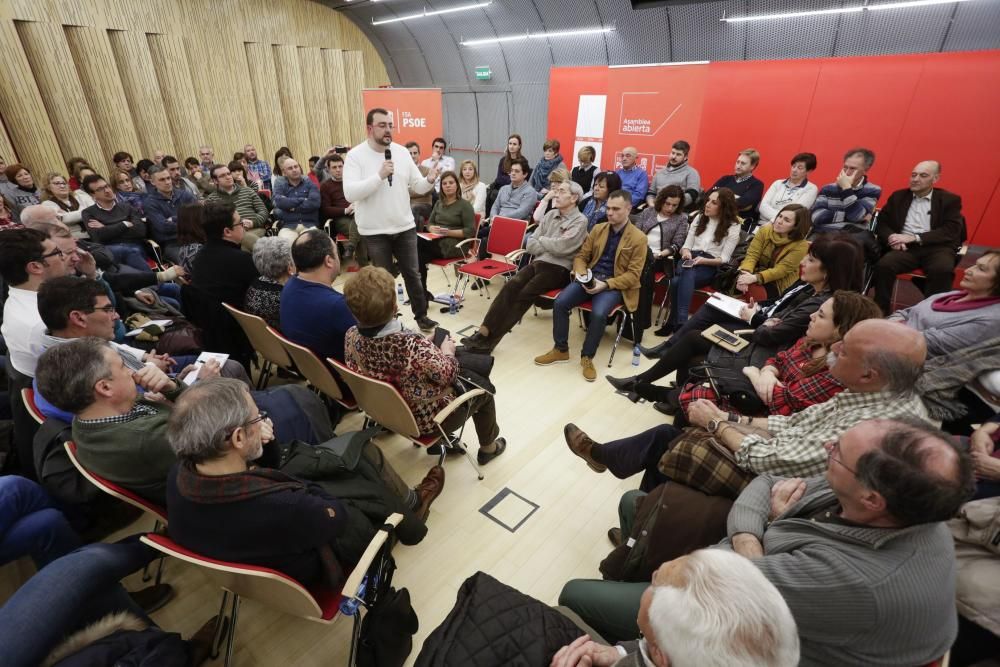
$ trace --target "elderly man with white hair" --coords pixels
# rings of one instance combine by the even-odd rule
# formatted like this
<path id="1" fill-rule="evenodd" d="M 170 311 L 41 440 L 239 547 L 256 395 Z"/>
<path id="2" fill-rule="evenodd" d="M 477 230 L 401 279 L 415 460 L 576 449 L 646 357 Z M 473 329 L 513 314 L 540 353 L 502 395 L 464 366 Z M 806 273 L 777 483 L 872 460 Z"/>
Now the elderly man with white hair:
<path id="1" fill-rule="evenodd" d="M 637 620 L 641 635 L 639 641 L 610 646 L 597 643 L 586 634 L 558 651 L 551 662 L 551 667 L 615 666 L 620 667 L 793 667 L 799 664 L 799 639 L 794 618 L 780 593 L 751 561 L 730 552 L 704 549 L 663 564 L 653 575 L 652 582 L 642 593 Z"/>
<path id="2" fill-rule="evenodd" d="M 622 149 L 621 158 L 621 167 L 615 172 L 621 179 L 623 189 L 630 193 L 632 206 L 637 206 L 645 200 L 649 187 L 649 179 L 647 171 L 637 164 L 638 152 L 636 148 L 630 146 Z"/>

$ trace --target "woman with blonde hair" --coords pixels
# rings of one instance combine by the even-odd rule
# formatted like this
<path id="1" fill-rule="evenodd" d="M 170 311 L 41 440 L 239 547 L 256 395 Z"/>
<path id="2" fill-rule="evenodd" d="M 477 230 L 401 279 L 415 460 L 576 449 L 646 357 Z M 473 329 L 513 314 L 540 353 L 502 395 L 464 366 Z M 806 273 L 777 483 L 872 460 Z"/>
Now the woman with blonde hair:
<path id="1" fill-rule="evenodd" d="M 486 184 L 481 182 L 479 178 L 478 169 L 473 161 L 469 160 L 465 160 L 461 162 L 458 175 L 461 192 L 461 198 L 470 203 L 475 213 L 481 216 L 485 216 L 485 209 L 487 192 L 487 188 Z"/>
<path id="2" fill-rule="evenodd" d="M 62 174 L 51 172 L 46 175 L 42 184 L 41 193 L 42 205 L 55 210 L 61 221 L 69 227 L 75 238 L 85 237 L 88 233 L 81 227 L 82 211 L 95 203 L 89 194 L 80 191 L 74 194 L 70 189 L 68 179 Z"/>

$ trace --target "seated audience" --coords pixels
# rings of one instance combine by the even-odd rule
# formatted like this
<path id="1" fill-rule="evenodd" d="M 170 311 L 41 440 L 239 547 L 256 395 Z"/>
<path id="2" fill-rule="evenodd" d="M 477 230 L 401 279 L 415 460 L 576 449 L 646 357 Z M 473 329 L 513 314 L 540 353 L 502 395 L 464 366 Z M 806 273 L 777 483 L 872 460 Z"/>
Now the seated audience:
<path id="1" fill-rule="evenodd" d="M 509 170 L 510 184 L 501 187 L 490 213 L 490 218 L 499 216 L 523 220 L 527 220 L 536 206 L 538 198 L 536 192 L 527 180 L 528 162 L 522 158 L 515 158 L 512 162 Z"/>
<path id="2" fill-rule="evenodd" d="M 597 172 L 590 193 L 579 201 L 578 206 L 587 219 L 589 232 L 596 224 L 607 221 L 607 209 L 608 195 L 612 192 L 622 189 L 620 176 L 614 171 Z"/>
<path id="3" fill-rule="evenodd" d="M 485 211 L 487 191 L 487 186 L 479 180 L 478 168 L 473 160 L 465 160 L 460 164 L 459 179 L 459 183 L 461 190 L 461 197 L 472 205 L 474 213 L 480 215 L 481 217 L 485 216 Z"/>
<path id="4" fill-rule="evenodd" d="M 152 270 L 147 263 L 144 246 L 146 235 L 146 225 L 142 218 L 141 210 L 134 209 L 127 203 L 118 199 L 110 186 L 103 177 L 95 174 L 85 177 L 82 187 L 92 198 L 93 204 L 83 210 L 81 221 L 87 232 L 93 240 L 103 244 L 111 253 L 117 263 L 125 265 L 140 272 L 151 272 Z"/>
<path id="5" fill-rule="evenodd" d="M 672 257 L 677 257 L 687 237 L 689 229 L 688 217 L 681 210 L 685 195 L 679 185 L 668 185 L 659 189 L 652 203 L 643 210 L 635 224 L 647 237 L 647 244 L 657 265 L 657 270 L 667 271 L 668 267 L 666 260 Z"/>
<path id="6" fill-rule="evenodd" d="M 129 153 L 125 151 L 118 151 L 112 157 L 112 161 L 116 169 L 126 171 L 133 179 L 135 183 L 136 189 L 141 190 L 145 189 L 145 184 L 139 174 L 133 156 Z"/>
<path id="7" fill-rule="evenodd" d="M 812 153 L 801 153 L 794 155 L 790 162 L 791 168 L 789 178 L 775 180 L 769 187 L 759 205 L 759 221 L 761 225 L 773 222 L 780 211 L 789 204 L 798 204 L 810 210 L 817 197 L 818 191 L 817 186 L 808 180 L 808 174 L 815 170 L 817 163 L 816 156 Z"/>
<path id="8" fill-rule="evenodd" d="M 592 361 L 602 338 L 607 321 L 613 308 L 623 304 L 627 311 L 634 312 L 638 306 L 640 274 L 645 263 L 647 250 L 645 235 L 632 224 L 628 218 L 631 207 L 629 194 L 623 189 L 610 194 L 607 206 L 608 222 L 597 225 L 587 236 L 573 261 L 572 271 L 574 280 L 560 292 L 553 305 L 553 348 L 548 352 L 533 359 L 536 365 L 544 366 L 569 362 L 569 311 L 587 301 L 591 302 L 591 312 L 580 360 L 584 379 L 592 383 L 597 377 Z"/>
<path id="9" fill-rule="evenodd" d="M 244 188 L 247 188 L 254 192 L 263 202 L 267 200 L 260 193 L 260 183 L 252 178 L 253 172 L 248 171 L 245 158 L 231 160 L 227 165 L 233 177 L 235 183 Z M 234 155 L 242 155 L 238 153 Z"/>
<path id="10" fill-rule="evenodd" d="M 320 181 L 319 172 L 317 172 L 317 166 L 320 161 L 320 156 L 314 155 L 308 159 L 308 167 L 307 176 L 318 188 L 320 185 Z"/>
<path id="11" fill-rule="evenodd" d="M 447 150 L 447 144 L 444 138 L 440 137 L 435 137 L 432 142 L 432 152 L 430 157 L 422 161 L 420 165 L 430 170 L 436 167 L 439 177 L 435 187 L 439 189 L 440 185 L 440 175 L 447 171 L 456 172 L 455 162 L 454 158 L 445 154 Z"/>
<path id="12" fill-rule="evenodd" d="M 736 281 L 736 289 L 745 294 L 753 284 L 760 286 L 765 290 L 768 299 L 775 299 L 799 279 L 799 266 L 809 247 L 809 243 L 805 240 L 811 226 L 810 210 L 802 204 L 786 204 L 775 216 L 773 221 L 758 228 L 739 267 L 739 274 Z"/>
<path id="13" fill-rule="evenodd" d="M 678 384 L 686 383 L 688 367 L 712 350 L 712 343 L 700 333 L 715 323 L 731 331 L 753 328 L 750 343 L 777 351 L 788 348 L 805 333 L 811 315 L 837 290 L 860 291 L 862 276 L 862 254 L 859 246 L 847 237 L 834 236 L 816 239 L 800 264 L 800 280 L 774 301 L 748 304 L 741 309 L 739 319 L 710 306 L 704 306 L 679 330 L 668 340 L 652 349 L 640 348 L 646 356 L 658 359 L 657 364 L 635 377 L 624 379 L 607 378 L 620 391 L 637 391 L 648 399 L 663 401 L 663 396 L 649 396 L 648 385 L 676 370 Z"/>
<path id="14" fill-rule="evenodd" d="M 151 167 L 150 171 L 152 183 L 155 190 L 147 195 L 144 206 L 147 221 L 151 227 L 151 236 L 159 244 L 161 254 L 172 262 L 179 263 L 179 248 L 177 242 L 177 218 L 180 207 L 197 202 L 197 198 L 193 196 L 186 190 L 176 188 L 168 170 L 164 168 Z"/>
<path id="15" fill-rule="evenodd" d="M 836 439 L 847 429 L 867 419 L 910 417 L 927 418 L 927 410 L 913 389 L 926 357 L 926 348 L 919 334 L 895 323 L 872 319 L 859 322 L 833 347 L 827 361 L 831 376 L 846 389 L 828 400 L 787 416 L 773 414 L 765 418 L 739 417 L 719 408 L 709 400 L 696 400 L 688 407 L 688 421 L 714 434 L 717 442 L 732 452 L 737 465 L 748 474 L 809 475 L 822 471 L 825 461 L 824 444 Z M 599 446 L 574 425 L 567 425 L 566 436 L 570 449 L 598 472 L 609 468 L 615 476 L 623 479 L 645 470 L 641 488 L 647 491 L 667 480 L 657 465 L 681 431 L 673 425 L 661 425 L 637 435 Z M 692 467 L 709 463 L 690 461 Z"/>
<path id="16" fill-rule="evenodd" d="M 81 157 L 71 157 L 66 162 L 67 172 L 69 176 L 68 183 L 70 191 L 80 190 L 83 178 L 79 172 L 83 169 L 92 169 L 86 159 Z"/>
<path id="17" fill-rule="evenodd" d="M 5 232 L 0 247 L 0 275 L 9 287 L 9 294 L 4 304 L 1 333 L 7 349 L 7 368 L 28 377 L 34 377 L 37 360 L 44 350 L 43 339 L 45 328 L 38 311 L 37 292 L 44 281 L 74 273 L 79 257 L 62 251 L 45 233 L 34 229 L 20 229 Z"/>
<path id="18" fill-rule="evenodd" d="M 166 505 L 166 484 L 169 471 L 176 459 L 167 442 L 167 423 L 174 401 L 187 390 L 183 379 L 196 368 L 189 365 L 172 378 L 150 362 L 136 370 L 131 359 L 100 338 L 87 337 L 70 340 L 51 346 L 38 360 L 37 388 L 41 394 L 59 410 L 73 415 L 72 434 L 78 449 L 78 458 L 84 467 L 162 507 Z M 252 394 L 255 404 L 271 416 L 278 442 L 289 443 L 297 439 L 310 444 L 320 443 L 333 436 L 326 408 L 315 394 L 300 385 L 285 385 Z M 219 375 L 220 367 L 216 361 L 210 360 L 197 368 L 197 383 Z"/>
<path id="19" fill-rule="evenodd" d="M 733 174 L 720 177 L 712 186 L 712 191 L 722 188 L 729 189 L 736 198 L 738 212 L 744 223 L 756 221 L 758 215 L 757 210 L 763 194 L 763 182 L 753 175 L 754 170 L 758 167 L 760 159 L 760 153 L 751 147 L 738 153 Z"/>
<path id="20" fill-rule="evenodd" d="M 994 336 L 1000 326 L 1000 250 L 989 250 L 980 256 L 974 264 L 965 269 L 959 290 L 932 296 L 911 307 L 896 312 L 889 316 L 890 320 L 901 322 L 922 333 L 931 357 L 952 353 Z"/>
<path id="21" fill-rule="evenodd" d="M 280 300 L 280 329 L 287 338 L 312 350 L 322 360 L 329 358 L 344 362 L 344 338 L 347 331 L 357 323 L 343 295 L 331 286 L 340 271 L 340 264 L 335 245 L 328 235 L 320 230 L 305 230 L 292 243 L 291 252 L 296 274 L 285 283 Z"/>
<path id="22" fill-rule="evenodd" d="M 194 183 L 198 190 L 198 197 L 202 199 L 215 190 L 215 186 L 211 181 L 209 175 L 212 163 L 199 162 L 195 157 L 189 157 L 184 160 L 184 165 L 188 172 L 188 179 Z"/>
<path id="23" fill-rule="evenodd" d="M 723 549 L 703 549 L 665 563 L 654 573 L 651 584 L 629 585 L 629 592 L 643 586 L 635 621 L 639 639 L 607 647 L 587 634 L 559 650 L 553 658 L 550 667 L 585 667 L 601 665 L 620 667 L 796 667 L 799 663 L 799 639 L 794 618 L 780 592 L 750 559 Z M 604 611 L 609 616 L 619 611 L 619 600 L 607 599 Z M 630 595 L 627 605 L 635 604 Z"/>
<path id="24" fill-rule="evenodd" d="M 260 158 L 254 145 L 246 144 L 243 149 L 247 162 L 247 171 L 255 175 L 257 180 L 261 183 L 261 187 L 269 190 L 271 186 L 272 172 L 271 168 L 267 161 Z"/>
<path id="25" fill-rule="evenodd" d="M 589 193 L 592 188 L 594 177 L 599 167 L 594 162 L 596 158 L 596 150 L 591 146 L 587 145 L 580 148 L 577 155 L 578 160 L 578 164 L 572 168 L 571 177 L 573 181 L 580 185 L 584 193 Z"/>
<path id="26" fill-rule="evenodd" d="M 881 193 L 881 187 L 868 181 L 867 175 L 875 161 L 875 153 L 868 148 L 859 147 L 848 150 L 845 154 L 843 166 L 835 182 L 822 187 L 812 209 L 812 216 L 814 231 L 820 233 L 853 225 L 867 227 Z"/>
<path id="27" fill-rule="evenodd" d="M 163 168 L 168 170 L 175 190 L 185 190 L 196 201 L 200 201 L 200 191 L 195 183 L 189 178 L 183 174 L 180 163 L 177 158 L 171 155 L 167 155 L 162 159 L 161 164 Z M 150 182 L 151 187 L 147 187 L 147 192 L 151 192 L 155 189 Z"/>
<path id="28" fill-rule="evenodd" d="M 631 146 L 622 149 L 619 169 L 615 172 L 621 180 L 622 189 L 630 193 L 631 206 L 637 206 L 645 200 L 649 185 L 649 178 L 645 169 L 637 164 L 638 152 L 636 148 Z"/>
<path id="29" fill-rule="evenodd" d="M 749 380 L 767 414 L 791 415 L 815 404 L 825 402 L 844 389 L 831 372 L 827 359 L 835 343 L 839 342 L 854 325 L 863 320 L 882 318 L 882 313 L 874 302 L 855 292 L 839 290 L 812 314 L 805 334 L 790 349 L 779 351 L 759 368 L 752 365 L 745 366 L 742 371 Z M 740 410 L 733 407 L 726 396 L 720 396 L 709 382 L 703 381 L 685 384 L 679 396 L 680 407 L 685 413 L 692 402 L 699 399 L 711 400 L 722 409 L 739 414 Z"/>
<path id="30" fill-rule="evenodd" d="M 257 240 L 263 236 L 269 220 L 268 212 L 259 196 L 250 188 L 237 183 L 228 165 L 213 165 L 209 173 L 215 188 L 205 199 L 206 203 L 228 204 L 232 206 L 243 223 L 244 231 L 241 246 L 246 251 L 252 251 L 253 247 Z"/>
<path id="31" fill-rule="evenodd" d="M 928 360 L 915 388 L 925 403 L 932 419 L 942 421 L 941 429 L 958 436 L 969 436 L 979 424 L 991 419 L 1000 412 L 1000 338 L 992 333 L 980 341 L 947 354 L 934 356 Z"/>
<path id="32" fill-rule="evenodd" d="M 51 208 L 57 213 L 61 222 L 69 227 L 74 236 L 78 238 L 87 236 L 88 231 L 81 222 L 83 210 L 92 205 L 94 201 L 87 192 L 71 193 L 66 176 L 58 173 L 51 172 L 46 175 L 40 191 L 43 206 Z"/>
<path id="33" fill-rule="evenodd" d="M 207 203 L 203 206 L 202 225 L 207 240 L 192 262 L 192 282 L 197 288 L 218 301 L 240 309 L 244 308 L 247 289 L 259 278 L 251 255 L 241 250 L 241 244 L 247 228 L 231 203 Z"/>
<path id="34" fill-rule="evenodd" d="M 825 474 L 803 479 L 784 479 L 769 474 L 757 478 L 741 493 L 729 516 L 728 536 L 718 547 L 747 557 L 780 592 L 797 624 L 803 665 L 930 665 L 946 654 L 956 635 L 954 546 L 945 523 L 971 494 L 972 472 L 968 456 L 958 449 L 948 436 L 919 419 L 888 417 L 864 420 L 820 446 Z M 642 630 L 633 623 L 645 585 L 575 580 L 568 583 L 558 599 L 607 639 L 636 637 Z M 614 613 L 609 613 L 608 595 L 614 595 Z"/>
<path id="35" fill-rule="evenodd" d="M 317 226 L 320 206 L 320 193 L 315 184 L 303 175 L 301 167 L 293 158 L 287 158 L 282 164 L 282 173 L 286 181 L 275 186 L 273 198 L 274 208 L 273 212 L 282 233 L 292 235 L 299 231 Z"/>
<path id="36" fill-rule="evenodd" d="M 537 297 L 555 289 L 561 289 L 570 282 L 573 260 L 587 236 L 586 218 L 577 209 L 577 202 L 581 195 L 581 189 L 576 182 L 562 183 L 554 191 L 555 209 L 546 214 L 527 240 L 526 251 L 534 257 L 529 264 L 515 274 L 503 287 L 490 306 L 478 330 L 471 336 L 461 341 L 469 351 L 491 353 L 503 338 L 524 315 Z"/>
<path id="37" fill-rule="evenodd" d="M 206 241 L 205 231 L 203 227 L 203 217 L 204 205 L 199 202 L 183 205 L 178 212 L 178 252 L 179 264 L 187 274 L 192 274 L 194 259 L 201 250 Z"/>
<path id="38" fill-rule="evenodd" d="M 554 208 L 553 198 L 555 197 L 555 190 L 560 184 L 571 181 L 570 172 L 563 166 L 559 166 L 549 174 L 549 189 L 539 200 L 532 213 L 531 222 L 540 223 L 544 215 Z"/>
<path id="39" fill-rule="evenodd" d="M 37 205 L 41 203 L 41 195 L 30 171 L 23 165 L 19 163 L 12 163 L 6 167 L 4 173 L 6 177 L 5 181 L 0 182 L 0 195 L 8 200 L 15 223 L 19 222 L 20 210 L 32 205 Z"/>
<path id="40" fill-rule="evenodd" d="M 126 171 L 117 170 L 112 175 L 112 186 L 114 190 L 116 199 L 121 203 L 128 204 L 132 209 L 137 211 L 141 217 L 145 214 L 143 207 L 146 191 L 135 191 L 135 186 L 130 175 Z M 83 178 L 80 182 L 82 189 Z"/>
<path id="41" fill-rule="evenodd" d="M 320 210 L 323 220 L 330 222 L 330 235 L 342 235 L 348 238 L 348 242 L 345 246 L 344 258 L 348 259 L 353 256 L 353 245 L 350 241 L 352 224 L 356 228 L 354 217 L 354 205 L 349 202 L 344 195 L 343 186 L 343 178 L 344 160 L 342 155 L 335 153 L 327 157 L 329 176 L 320 186 L 321 206 Z"/>
<path id="42" fill-rule="evenodd" d="M 472 205 L 460 195 L 459 179 L 454 172 L 445 172 L 439 179 L 440 195 L 430 214 L 427 224 L 426 230 L 438 238 L 429 239 L 418 235 L 417 241 L 418 259 L 421 281 L 429 304 L 435 297 L 429 290 L 427 281 L 428 273 L 427 265 L 432 259 L 453 258 L 460 258 L 464 256 L 463 250 L 457 245 L 463 240 L 473 238 L 475 233 L 475 215 Z"/>
<path id="43" fill-rule="evenodd" d="M 560 147 L 560 141 L 553 139 L 549 139 L 543 145 L 543 156 L 532 171 L 529 182 L 531 186 L 539 195 L 543 195 L 548 192 L 550 187 L 549 176 L 554 169 L 563 165 L 563 156 L 559 153 Z"/>
<path id="44" fill-rule="evenodd" d="M 661 336 L 666 336 L 681 328 L 688 320 L 690 305 L 696 289 L 710 284 L 715 278 L 721 265 L 728 263 L 740 239 L 740 220 L 737 213 L 737 201 L 732 192 L 726 188 L 717 188 L 708 195 L 701 211 L 690 226 L 687 236 L 679 252 L 680 261 L 675 267 L 675 274 L 670 283 L 670 314 L 665 324 L 656 333 Z"/>
<path id="45" fill-rule="evenodd" d="M 434 203 L 433 191 L 421 192 L 417 192 L 411 187 L 409 187 L 410 206 L 417 226 L 419 227 L 426 221 L 429 216 Z M 425 177 L 429 173 L 429 169 L 421 164 L 420 155 L 420 147 L 418 143 L 414 141 L 409 141 L 405 145 L 413 161 L 421 175 Z"/>
<path id="46" fill-rule="evenodd" d="M 286 146 L 281 146 L 276 152 L 274 158 L 275 169 L 272 175 L 271 183 L 272 185 L 272 192 L 280 184 L 286 183 L 286 179 L 283 175 L 282 166 L 285 160 L 293 157 L 291 150 Z"/>
<path id="47" fill-rule="evenodd" d="M 346 282 L 344 297 L 358 323 L 347 332 L 344 343 L 346 364 L 353 370 L 395 386 L 411 410 L 422 435 L 438 434 L 438 425 L 433 418 L 456 398 L 454 384 L 461 372 L 454 341 L 448 336 L 439 347 L 419 333 L 406 330 L 396 316 L 398 307 L 392 275 L 380 267 L 364 267 Z M 486 465 L 506 450 L 506 440 L 499 435 L 493 394 L 487 392 L 471 399 L 448 416 L 439 426 L 446 433 L 457 432 L 471 415 L 479 441 L 477 459 L 480 465 Z"/>
<path id="48" fill-rule="evenodd" d="M 689 164 L 690 144 L 684 140 L 677 140 L 672 145 L 667 164 L 655 173 L 646 197 L 646 204 L 652 208 L 655 204 L 655 200 L 660 191 L 669 186 L 678 186 L 683 192 L 682 205 L 678 210 L 685 208 L 697 200 L 701 193 L 701 185 L 700 176 L 697 170 Z"/>
<path id="49" fill-rule="evenodd" d="M 247 312 L 259 316 L 271 326 L 280 330 L 280 304 L 283 287 L 291 278 L 295 268 L 291 256 L 291 243 L 287 238 L 273 237 L 265 237 L 258 241 L 253 250 L 253 262 L 259 274 L 258 279 L 246 290 L 245 305 Z"/>
<path id="50" fill-rule="evenodd" d="M 99 665 L 200 665 L 209 659 L 215 642 L 216 618 L 210 619 L 187 641 L 158 627 L 121 585 L 120 580 L 143 569 L 162 554 L 139 541 L 139 534 L 114 543 L 94 543 L 70 552 L 41 569 L 14 593 L 0 608 L 0 653 L 8 667 Z"/>
<path id="51" fill-rule="evenodd" d="M 511 166 L 516 159 L 524 157 L 522 153 L 522 137 L 518 134 L 511 134 L 507 141 L 507 147 L 503 156 L 498 163 L 497 174 L 492 186 L 498 190 L 504 186 L 511 184 L 510 171 Z M 526 175 L 530 170 L 526 165 L 524 172 Z M 527 165 L 527 159 L 524 164 Z"/>
<path id="52" fill-rule="evenodd" d="M 910 188 L 893 192 L 879 212 L 876 231 L 883 253 L 875 268 L 875 299 L 886 313 L 892 311 L 891 299 L 897 275 L 919 269 L 923 271 L 926 277 L 923 290 L 926 297 L 948 291 L 952 288 L 957 259 L 956 250 L 965 238 L 965 222 L 962 212 L 962 202 L 959 196 L 934 186 L 940 178 L 940 164 L 936 161 L 924 161 L 917 164 L 910 174 Z"/>
<path id="53" fill-rule="evenodd" d="M 141 180 L 142 186 L 140 191 L 148 194 L 156 189 L 152 184 L 149 170 L 155 166 L 162 166 L 165 159 L 160 161 L 159 163 L 155 163 L 151 160 L 147 159 L 142 159 L 137 163 L 134 171 L 139 180 L 133 179 L 133 188 L 137 187 Z"/>
<path id="54" fill-rule="evenodd" d="M 264 455 L 265 446 L 275 438 L 268 414 L 258 409 L 245 385 L 232 380 L 215 378 L 202 381 L 184 393 L 171 412 L 165 433 L 178 462 L 171 469 L 167 483 L 167 506 L 170 536 L 184 546 L 208 557 L 275 569 L 314 589 L 340 590 L 351 566 L 359 559 L 384 519 L 397 510 L 406 516 L 395 533 L 405 545 L 418 543 L 426 533 L 424 521 L 433 500 L 442 492 L 444 469 L 436 465 L 417 489 L 409 490 L 370 440 L 364 444 L 363 461 L 352 470 L 310 471 L 302 456 L 292 456 L 280 470 L 252 464 Z M 362 498 L 357 487 L 362 487 L 367 496 Z M 315 481 L 306 481 L 298 473 Z"/>
<path id="55" fill-rule="evenodd" d="M 0 195 L 0 231 L 6 231 L 11 229 L 15 229 L 23 227 L 20 223 L 15 221 L 11 207 L 6 197 Z"/>

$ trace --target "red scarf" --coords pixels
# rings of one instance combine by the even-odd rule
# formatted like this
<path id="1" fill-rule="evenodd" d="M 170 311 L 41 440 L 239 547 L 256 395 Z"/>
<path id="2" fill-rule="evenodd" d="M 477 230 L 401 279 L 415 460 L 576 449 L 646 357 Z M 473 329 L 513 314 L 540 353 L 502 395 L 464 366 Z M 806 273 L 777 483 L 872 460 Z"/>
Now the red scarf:
<path id="1" fill-rule="evenodd" d="M 972 299 L 965 301 L 959 301 L 967 296 L 968 292 L 963 290 L 956 293 L 946 295 L 932 302 L 931 306 L 933 311 L 942 312 L 962 312 L 981 308 L 1000 303 L 1000 297 L 996 296 Z"/>

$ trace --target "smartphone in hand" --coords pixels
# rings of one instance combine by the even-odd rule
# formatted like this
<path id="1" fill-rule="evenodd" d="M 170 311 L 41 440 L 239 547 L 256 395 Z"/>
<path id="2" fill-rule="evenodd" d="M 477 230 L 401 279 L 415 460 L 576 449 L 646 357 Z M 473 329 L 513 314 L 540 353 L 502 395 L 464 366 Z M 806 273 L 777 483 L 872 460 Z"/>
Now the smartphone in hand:
<path id="1" fill-rule="evenodd" d="M 440 327 L 436 327 L 434 333 L 432 341 L 434 345 L 440 348 L 444 341 L 450 336 L 450 332 L 445 329 Z"/>

